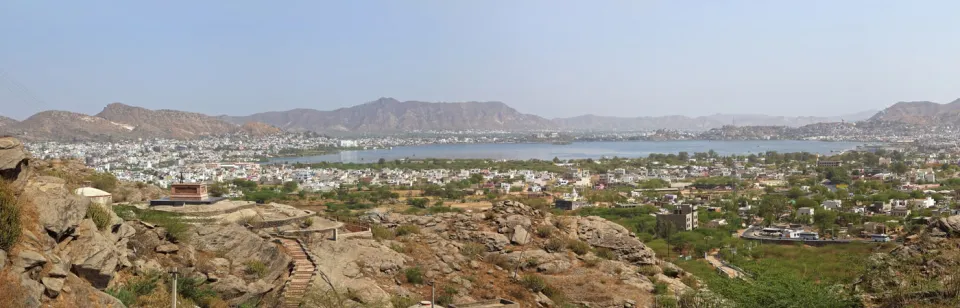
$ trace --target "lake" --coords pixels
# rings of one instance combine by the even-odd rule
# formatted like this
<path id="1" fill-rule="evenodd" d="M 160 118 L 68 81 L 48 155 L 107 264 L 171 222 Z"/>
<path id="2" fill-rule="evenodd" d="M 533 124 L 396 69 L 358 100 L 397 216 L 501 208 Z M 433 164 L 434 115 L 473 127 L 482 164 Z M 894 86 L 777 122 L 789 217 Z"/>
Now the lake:
<path id="1" fill-rule="evenodd" d="M 853 149 L 862 144 L 857 142 L 834 142 L 778 140 L 774 141 L 633 141 L 611 142 L 575 142 L 571 144 L 559 145 L 544 143 L 469 144 L 449 144 L 397 147 L 386 149 L 355 151 L 346 151 L 336 154 L 299 157 L 270 158 L 271 163 L 285 162 L 294 163 L 340 162 L 349 163 L 375 163 L 381 158 L 388 160 L 434 158 L 457 159 L 500 159 L 517 160 L 536 159 L 549 160 L 557 157 L 564 160 L 609 157 L 617 156 L 627 158 L 643 157 L 655 153 L 667 154 L 685 151 L 691 154 L 713 150 L 721 155 L 761 153 L 768 151 L 787 152 L 805 152 L 825 154 Z"/>

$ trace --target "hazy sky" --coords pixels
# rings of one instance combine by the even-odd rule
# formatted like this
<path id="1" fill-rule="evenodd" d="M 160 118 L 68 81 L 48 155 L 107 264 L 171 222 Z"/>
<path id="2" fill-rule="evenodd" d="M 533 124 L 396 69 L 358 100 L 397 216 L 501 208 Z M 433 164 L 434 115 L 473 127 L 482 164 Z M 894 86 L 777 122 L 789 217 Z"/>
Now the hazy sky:
<path id="1" fill-rule="evenodd" d="M 960 1 L 891 1 L 863 0 L 791 1 L 640 1 L 477 0 L 397 1 L 74 1 L 0 0 L 0 113 L 20 120 L 40 110 L 57 109 L 95 114 L 111 101 L 157 109 L 162 108 L 231 115 L 298 108 L 335 109 L 386 97 L 427 101 L 502 101 L 523 112 L 552 117 L 592 114 L 625 116 L 704 115 L 716 113 L 763 113 L 775 115 L 835 115 L 882 108 L 901 100 L 951 101 L 960 96 Z"/>

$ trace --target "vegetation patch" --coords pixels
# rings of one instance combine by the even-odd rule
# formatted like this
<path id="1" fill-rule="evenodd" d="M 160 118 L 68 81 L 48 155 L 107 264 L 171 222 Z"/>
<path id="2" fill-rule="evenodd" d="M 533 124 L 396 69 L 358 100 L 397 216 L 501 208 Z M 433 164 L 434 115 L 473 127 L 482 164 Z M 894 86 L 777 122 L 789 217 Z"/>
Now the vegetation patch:
<path id="1" fill-rule="evenodd" d="M 245 271 L 248 275 L 252 275 L 258 278 L 263 277 L 267 270 L 267 267 L 265 263 L 259 260 L 251 260 L 245 263 L 246 268 Z"/>
<path id="2" fill-rule="evenodd" d="M 424 280 L 422 270 L 420 267 L 412 267 L 404 270 L 404 276 L 407 282 L 413 284 L 419 285 L 424 283 Z"/>
<path id="3" fill-rule="evenodd" d="M 85 217 L 91 219 L 99 230 L 103 230 L 107 229 L 110 225 L 111 216 L 107 209 L 105 209 L 101 204 L 91 203 L 88 207 L 86 212 Z"/>
<path id="4" fill-rule="evenodd" d="M 0 180 L 0 250 L 4 250 L 8 251 L 19 241 L 21 234 L 21 209 L 19 206 L 12 190 L 7 182 Z"/>
<path id="5" fill-rule="evenodd" d="M 420 230 L 419 226 L 407 224 L 397 227 L 396 232 L 396 236 L 403 236 L 411 234 L 419 234 Z"/>

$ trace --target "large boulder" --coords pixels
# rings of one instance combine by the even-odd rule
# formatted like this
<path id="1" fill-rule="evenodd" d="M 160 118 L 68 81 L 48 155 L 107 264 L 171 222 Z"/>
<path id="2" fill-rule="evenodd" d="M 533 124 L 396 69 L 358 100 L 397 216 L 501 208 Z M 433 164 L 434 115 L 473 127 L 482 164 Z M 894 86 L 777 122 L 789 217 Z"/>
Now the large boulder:
<path id="1" fill-rule="evenodd" d="M 595 247 L 601 247 L 611 249 L 618 257 L 618 259 L 638 265 L 653 265 L 657 264 L 657 260 L 652 249 L 646 246 L 640 241 L 628 230 L 622 226 L 599 217 L 594 216 L 590 216 L 579 219 L 577 223 L 577 237 L 581 240 Z"/>
<path id="2" fill-rule="evenodd" d="M 266 267 L 266 271 L 260 278 L 266 281 L 274 281 L 287 271 L 291 258 L 286 254 L 275 244 L 264 239 L 247 229 L 235 224 L 221 225 L 199 225 L 194 227 L 195 233 L 190 240 L 192 246 L 199 252 L 212 253 L 223 256 L 233 264 L 235 275 L 243 275 L 239 271 L 242 267 L 241 265 L 251 261 L 263 262 Z"/>
<path id="3" fill-rule="evenodd" d="M 513 229 L 513 233 L 511 237 L 511 242 L 518 245 L 524 245 L 530 242 L 531 238 L 530 234 L 526 230 L 522 225 L 516 225 Z"/>
<path id="4" fill-rule="evenodd" d="M 103 235 L 97 228 L 93 221 L 85 218 L 77 229 L 77 238 L 68 244 L 64 250 L 64 254 L 71 260 L 72 271 L 82 278 L 86 279 L 95 287 L 99 289 L 105 289 L 120 266 L 128 262 L 126 258 L 126 252 L 125 247 L 119 247 L 114 239 Z"/>
<path id="5" fill-rule="evenodd" d="M 31 180 L 25 187 L 25 194 L 31 196 L 32 203 L 35 205 L 40 223 L 47 232 L 58 241 L 71 234 L 85 216 L 90 203 L 89 199 L 78 196 L 68 190 L 63 179 L 47 176 L 42 176 Z"/>
<path id="6" fill-rule="evenodd" d="M 960 234 L 960 215 L 953 216 L 940 218 L 931 222 L 930 227 L 933 228 L 938 229 L 950 235 L 955 235 Z"/>
<path id="7" fill-rule="evenodd" d="M 29 155 L 24 149 L 23 145 L 18 139 L 11 137 L 0 137 L 0 178 L 11 181 L 16 180 L 20 178 L 20 173 L 28 166 L 29 160 Z"/>

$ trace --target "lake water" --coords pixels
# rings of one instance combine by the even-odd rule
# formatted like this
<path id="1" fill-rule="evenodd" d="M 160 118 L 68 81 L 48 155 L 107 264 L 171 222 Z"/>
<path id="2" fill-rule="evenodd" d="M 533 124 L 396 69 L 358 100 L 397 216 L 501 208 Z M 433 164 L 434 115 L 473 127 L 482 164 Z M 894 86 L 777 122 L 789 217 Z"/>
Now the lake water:
<path id="1" fill-rule="evenodd" d="M 788 152 L 806 152 L 824 154 L 853 149 L 864 143 L 850 142 L 793 141 L 778 140 L 776 141 L 634 141 L 612 142 L 577 142 L 566 145 L 559 145 L 539 143 L 485 144 L 463 144 L 429 145 L 358 151 L 346 151 L 336 154 L 301 157 L 275 158 L 269 162 L 311 163 L 324 162 L 366 163 L 376 162 L 381 158 L 388 160 L 405 159 L 441 158 L 450 159 L 505 159 L 514 160 L 539 159 L 548 160 L 557 157 L 561 159 L 579 159 L 609 157 L 617 156 L 627 158 L 643 157 L 655 153 L 669 154 L 685 151 L 691 154 L 698 152 L 707 152 L 712 149 L 720 155 L 762 153 L 767 151 Z"/>

